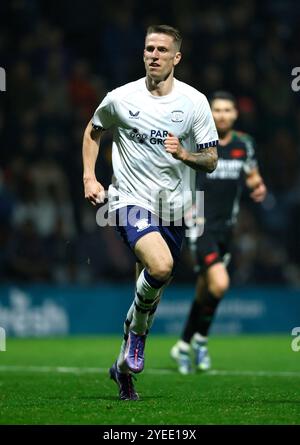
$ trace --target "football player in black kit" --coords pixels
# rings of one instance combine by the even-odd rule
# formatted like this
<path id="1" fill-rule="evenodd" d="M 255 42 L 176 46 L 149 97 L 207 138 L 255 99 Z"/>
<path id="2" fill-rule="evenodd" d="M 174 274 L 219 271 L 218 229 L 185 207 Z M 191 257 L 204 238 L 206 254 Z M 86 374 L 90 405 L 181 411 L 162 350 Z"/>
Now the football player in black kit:
<path id="1" fill-rule="evenodd" d="M 229 286 L 229 277 L 227 268 L 230 258 L 230 244 L 233 230 L 239 209 L 239 202 L 244 183 L 249 189 L 251 198 L 256 202 L 262 202 L 266 195 L 266 187 L 259 172 L 255 156 L 253 139 L 247 134 L 232 129 L 238 115 L 235 98 L 229 93 L 224 91 L 215 92 L 210 102 L 213 115 L 219 135 L 218 165 L 215 171 L 210 174 L 198 172 L 197 176 L 196 189 L 204 191 L 204 231 L 202 236 L 188 237 L 187 241 L 196 261 L 197 280 L 196 287 L 196 295 L 191 307 L 181 338 L 171 349 L 171 355 L 178 365 L 178 369 L 181 374 L 189 374 L 193 369 L 193 364 L 197 370 L 205 371 L 211 368 L 211 362 L 207 346 L 209 329 L 219 303 Z"/>

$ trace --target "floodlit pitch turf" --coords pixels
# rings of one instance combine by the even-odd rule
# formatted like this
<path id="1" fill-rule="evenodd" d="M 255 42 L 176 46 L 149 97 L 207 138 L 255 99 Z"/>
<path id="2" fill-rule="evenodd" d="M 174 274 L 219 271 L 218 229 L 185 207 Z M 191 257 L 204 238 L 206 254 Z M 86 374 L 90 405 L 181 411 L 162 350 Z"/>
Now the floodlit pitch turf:
<path id="1" fill-rule="evenodd" d="M 117 399 L 118 390 L 115 383 L 109 379 L 107 371 L 119 350 L 120 339 L 115 337 L 83 337 L 47 339 L 7 339 L 7 352 L 0 352 L 0 424 L 7 424 L 148 424 L 152 425 L 169 424 L 300 424 L 300 352 L 293 352 L 291 348 L 291 336 L 267 336 L 211 337 L 210 348 L 213 364 L 212 373 L 182 376 L 177 373 L 175 364 L 169 356 L 169 351 L 176 338 L 151 336 L 148 340 L 145 372 L 137 377 L 136 387 L 142 400 L 136 402 L 122 402 Z"/>

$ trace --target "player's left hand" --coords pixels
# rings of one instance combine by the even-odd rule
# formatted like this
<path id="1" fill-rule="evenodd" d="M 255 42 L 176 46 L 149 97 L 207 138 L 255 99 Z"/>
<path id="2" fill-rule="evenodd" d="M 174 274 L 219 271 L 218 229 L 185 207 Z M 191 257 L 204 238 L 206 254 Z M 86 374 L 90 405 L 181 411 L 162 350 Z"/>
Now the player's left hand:
<path id="1" fill-rule="evenodd" d="M 250 195 L 251 198 L 256 202 L 261 202 L 265 199 L 267 192 L 267 190 L 265 185 L 262 181 L 252 192 Z"/>
<path id="2" fill-rule="evenodd" d="M 179 140 L 177 137 L 170 133 L 168 133 L 168 135 L 164 142 L 164 147 L 165 145 L 166 152 L 171 153 L 174 158 L 179 160 L 183 160 L 185 155 L 186 151 L 181 145 Z"/>

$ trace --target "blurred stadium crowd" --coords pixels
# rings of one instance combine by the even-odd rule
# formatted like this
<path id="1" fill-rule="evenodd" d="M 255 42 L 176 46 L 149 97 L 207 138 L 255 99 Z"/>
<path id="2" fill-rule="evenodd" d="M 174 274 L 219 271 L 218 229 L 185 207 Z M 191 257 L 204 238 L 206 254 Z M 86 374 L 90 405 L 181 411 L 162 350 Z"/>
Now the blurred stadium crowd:
<path id="1" fill-rule="evenodd" d="M 300 63 L 299 3 L 291 0 L 264 1 L 246 0 L 213 2 L 192 0 L 165 2 L 153 0 L 147 10 L 139 0 L 77 2 L 73 1 L 43 2 L 36 0 L 14 0 L 0 3 L 0 65 L 6 69 L 8 91 L 0 93 L 0 131 L 1 149 L 0 172 L 0 281 L 72 283 L 93 283 L 110 279 L 131 280 L 133 275 L 133 258 L 111 227 L 100 228 L 96 225 L 95 210 L 84 200 L 82 182 L 81 145 L 84 128 L 107 91 L 144 75 L 142 56 L 145 29 L 151 23 L 167 23 L 180 28 L 184 37 L 183 60 L 176 73 L 176 77 L 192 85 L 209 96 L 215 89 L 227 89 L 237 96 L 240 113 L 237 128 L 253 135 L 257 142 L 257 153 L 261 170 L 269 190 L 268 198 L 262 206 L 253 205 L 245 191 L 238 226 L 234 237 L 233 284 L 287 284 L 300 286 L 300 106 L 300 94 L 291 90 L 291 69 Z M 111 139 L 108 133 L 103 139 L 97 174 L 99 180 L 107 187 L 111 177 Z M 185 281 L 193 279 L 189 257 L 185 250 L 176 280 Z"/>

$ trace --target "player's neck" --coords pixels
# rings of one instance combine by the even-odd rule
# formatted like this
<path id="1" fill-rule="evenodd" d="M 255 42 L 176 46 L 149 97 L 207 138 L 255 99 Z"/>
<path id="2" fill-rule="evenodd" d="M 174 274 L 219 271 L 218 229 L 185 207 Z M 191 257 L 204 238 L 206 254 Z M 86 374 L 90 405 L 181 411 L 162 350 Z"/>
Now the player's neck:
<path id="1" fill-rule="evenodd" d="M 157 81 L 147 76 L 146 79 L 146 86 L 149 92 L 154 96 L 165 96 L 171 93 L 173 86 L 174 80 L 173 76 L 169 75 L 166 79 L 159 81 Z"/>
<path id="2" fill-rule="evenodd" d="M 222 132 L 218 131 L 219 137 L 219 144 L 222 146 L 224 146 L 231 142 L 232 138 L 232 129 L 229 130 L 225 132 Z"/>

